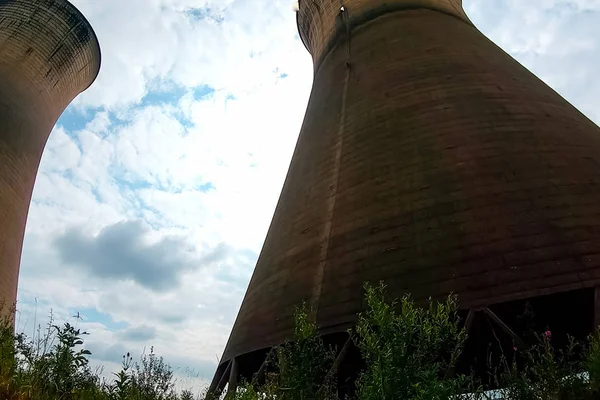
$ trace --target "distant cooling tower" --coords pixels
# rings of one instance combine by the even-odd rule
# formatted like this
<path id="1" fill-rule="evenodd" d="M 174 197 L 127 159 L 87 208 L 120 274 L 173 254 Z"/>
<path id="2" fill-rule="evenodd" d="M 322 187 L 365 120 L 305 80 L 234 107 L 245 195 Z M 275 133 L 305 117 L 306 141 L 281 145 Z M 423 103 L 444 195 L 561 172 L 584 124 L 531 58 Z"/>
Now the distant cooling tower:
<path id="1" fill-rule="evenodd" d="M 71 101 L 94 82 L 100 67 L 100 50 L 97 38 L 88 22 L 80 12 L 66 0 L 0 0 L 0 301 L 8 305 L 15 303 L 22 244 L 28 211 L 37 170 L 46 141 L 57 119 Z"/>
<path id="2" fill-rule="evenodd" d="M 392 298 L 410 292 L 417 301 L 457 293 L 469 329 L 484 329 L 475 322 L 480 315 L 493 322 L 501 335 L 519 341 L 517 313 L 526 299 L 537 310 L 537 322 L 558 331 L 570 330 L 578 334 L 591 331 L 596 311 L 594 289 L 600 282 L 600 129 L 559 95 L 479 32 L 465 15 L 460 0 L 300 0 L 297 20 L 301 39 L 314 59 L 314 83 L 300 135 L 268 234 L 211 388 L 222 388 L 229 379 L 234 386 L 239 374 L 248 377 L 260 369 L 267 350 L 291 335 L 293 309 L 304 300 L 316 309 L 316 321 L 326 338 L 351 328 L 363 306 L 363 282 L 385 281 Z M 482 335 L 471 335 L 477 348 L 477 341 Z"/>

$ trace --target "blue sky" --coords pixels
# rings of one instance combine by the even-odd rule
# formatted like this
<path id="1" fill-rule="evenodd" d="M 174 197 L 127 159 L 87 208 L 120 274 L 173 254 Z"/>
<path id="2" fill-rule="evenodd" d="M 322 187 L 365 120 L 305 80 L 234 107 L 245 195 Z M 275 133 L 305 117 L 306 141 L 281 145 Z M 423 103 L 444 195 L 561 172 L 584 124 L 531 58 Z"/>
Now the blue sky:
<path id="1" fill-rule="evenodd" d="M 57 320 L 67 320 L 79 311 L 82 318 L 77 323 L 92 334 L 87 338 L 95 363 L 117 369 L 122 351 L 138 354 L 151 345 L 180 371 L 186 366 L 197 371 L 200 381 L 210 378 L 227 339 L 273 213 L 305 111 L 312 81 L 312 61 L 298 38 L 291 1 L 264 0 L 72 0 L 93 24 L 103 48 L 103 66 L 97 81 L 65 111 L 51 135 L 43 155 L 29 216 L 21 266 L 18 329 L 31 333 L 35 322 L 43 324 L 51 308 Z M 481 30 L 598 123 L 600 83 L 595 77 L 600 58 L 600 0 L 463 0 L 467 13 Z"/>

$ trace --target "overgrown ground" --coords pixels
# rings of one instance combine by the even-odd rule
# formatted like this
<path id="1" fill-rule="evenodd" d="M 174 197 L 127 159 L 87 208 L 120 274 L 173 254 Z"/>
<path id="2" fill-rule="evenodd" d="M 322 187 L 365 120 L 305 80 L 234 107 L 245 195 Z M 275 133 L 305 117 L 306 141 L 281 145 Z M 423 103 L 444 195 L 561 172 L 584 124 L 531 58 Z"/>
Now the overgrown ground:
<path id="1" fill-rule="evenodd" d="M 385 286 L 366 286 L 367 310 L 359 316 L 358 323 L 351 335 L 366 364 L 356 383 L 355 400 L 405 399 L 416 400 L 461 398 L 476 399 L 553 400 L 600 399 L 600 340 L 595 335 L 583 343 L 572 342 L 567 349 L 555 350 L 550 332 L 534 332 L 536 339 L 527 349 L 523 349 L 518 366 L 502 356 L 495 367 L 493 382 L 502 389 L 486 393 L 473 376 L 448 374 L 463 350 L 467 336 L 461 327 L 455 298 L 451 297 L 444 303 L 431 302 L 427 308 L 417 307 L 408 296 L 393 302 L 385 300 Z M 172 369 L 151 350 L 135 362 L 130 354 L 123 355 L 121 370 L 108 380 L 100 377 L 99 371 L 92 370 L 88 364 L 89 351 L 85 350 L 84 337 L 88 334 L 67 323 L 61 326 L 49 324 L 44 334 L 34 342 L 23 334 L 16 335 L 6 319 L 0 329 L 0 399 L 48 400 L 191 400 L 196 398 L 190 390 L 177 393 Z M 310 320 L 310 310 L 303 306 L 297 309 L 294 337 L 271 352 L 269 360 L 269 372 L 263 382 L 243 382 L 236 393 L 229 393 L 226 397 L 232 400 L 309 400 L 339 400 L 336 390 L 335 362 L 337 349 L 328 348 L 317 334 L 317 327 Z"/>

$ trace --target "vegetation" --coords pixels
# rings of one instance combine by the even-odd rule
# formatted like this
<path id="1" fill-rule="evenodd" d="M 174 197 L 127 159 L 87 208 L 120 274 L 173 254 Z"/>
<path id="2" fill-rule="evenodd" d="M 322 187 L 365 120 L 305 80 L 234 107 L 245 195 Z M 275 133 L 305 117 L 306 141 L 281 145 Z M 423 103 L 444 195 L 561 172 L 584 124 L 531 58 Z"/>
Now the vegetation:
<path id="1" fill-rule="evenodd" d="M 398 302 L 386 303 L 384 285 L 377 288 L 366 286 L 367 311 L 359 316 L 355 337 L 355 341 L 367 365 L 357 383 L 357 398 L 363 399 L 447 399 L 453 394 L 468 390 L 469 380 L 463 377 L 444 379 L 446 372 L 457 361 L 466 339 L 466 334 L 460 327 L 460 321 L 457 314 L 457 303 L 455 297 L 449 297 L 445 303 L 429 302 L 428 308 L 417 307 L 407 295 Z"/>
<path id="2" fill-rule="evenodd" d="M 143 354 L 138 362 L 134 362 L 129 353 L 123 356 L 122 367 L 112 380 L 101 379 L 102 371 L 90 369 L 88 357 L 92 354 L 83 347 L 84 337 L 89 334 L 68 323 L 61 326 L 55 325 L 52 316 L 45 330 L 38 329 L 37 340 L 33 340 L 22 334 L 14 334 L 10 319 L 4 316 L 0 324 L 0 400 L 17 400 L 191 400 L 195 398 L 189 390 L 176 395 L 172 369 L 151 349 L 149 354 Z"/>
<path id="3" fill-rule="evenodd" d="M 520 367 L 514 362 L 508 366 L 505 362 L 503 368 L 497 377 L 498 384 L 502 387 L 499 391 L 503 398 L 518 400 L 529 400 L 540 399 L 575 400 L 596 399 L 600 398 L 598 388 L 600 377 L 596 369 L 600 359 L 600 341 L 598 336 L 589 337 L 587 349 L 582 344 L 571 340 L 566 349 L 555 349 L 551 342 L 551 332 L 545 332 L 537 336 L 537 344 L 524 351 L 522 367 Z"/>
<path id="4" fill-rule="evenodd" d="M 452 296 L 442 303 L 430 301 L 426 307 L 418 307 L 408 295 L 397 301 L 386 301 L 384 284 L 374 287 L 366 285 L 367 310 L 360 314 L 355 330 L 349 333 L 364 362 L 364 367 L 357 378 L 352 399 L 363 400 L 407 399 L 414 400 L 461 399 L 563 400 L 600 399 L 600 336 L 594 335 L 584 342 L 571 341 L 566 349 L 554 349 L 551 332 L 536 332 L 534 343 L 514 358 L 501 357 L 492 380 L 500 389 L 486 393 L 474 377 L 451 373 L 464 348 L 467 336 L 461 325 L 457 311 L 457 299 Z M 10 322 L 6 318 L 0 326 L 0 399 L 45 400 L 194 400 L 199 398 L 189 391 L 176 393 L 173 370 L 152 350 L 135 362 L 129 353 L 123 356 L 121 370 L 108 380 L 100 377 L 102 371 L 90 369 L 88 359 L 90 352 L 83 347 L 86 334 L 69 323 L 59 326 L 50 322 L 43 332 L 39 329 L 36 342 L 21 334 L 14 335 Z M 265 375 L 241 384 L 236 392 L 220 396 L 229 400 L 340 400 L 337 390 L 337 349 L 327 346 L 318 334 L 311 309 L 302 304 L 296 311 L 294 337 L 269 353 Z"/>
<path id="5" fill-rule="evenodd" d="M 375 287 L 366 285 L 367 310 L 359 316 L 357 325 L 352 337 L 366 364 L 356 383 L 355 400 L 405 399 L 410 400 L 463 399 L 476 400 L 492 399 L 521 400 L 580 400 L 600 398 L 600 336 L 590 336 L 585 344 L 572 341 L 565 350 L 554 349 L 550 332 L 531 333 L 534 343 L 522 352 L 519 363 L 509 362 L 502 356 L 492 379 L 500 389 L 485 392 L 474 376 L 449 374 L 464 348 L 467 337 L 458 317 L 456 297 L 451 296 L 443 303 L 431 302 L 424 308 L 416 306 L 409 296 L 390 302 L 385 299 L 385 285 Z M 303 306 L 297 313 L 295 338 L 277 350 L 276 373 L 262 386 L 255 381 L 243 386 L 228 398 L 238 400 L 279 399 L 339 399 L 334 390 L 335 377 L 328 375 L 329 382 L 323 380 L 325 370 L 331 366 L 334 352 L 326 348 L 318 338 L 316 327 L 309 319 L 310 312 Z M 329 389 L 322 392 L 303 392 L 286 382 L 306 382 L 304 388 L 316 388 L 323 384 Z M 300 343 L 313 343 L 307 347 Z M 317 384 L 309 379 L 318 379 Z"/>
<path id="6" fill-rule="evenodd" d="M 256 378 L 251 383 L 244 385 L 234 394 L 227 396 L 227 400 L 256 400 L 260 399 L 269 400 L 304 400 L 308 399 L 321 400 L 335 399 L 335 382 L 329 374 L 334 362 L 335 350 L 326 346 L 319 335 L 315 324 L 311 322 L 309 316 L 311 311 L 305 304 L 296 309 L 294 337 L 273 350 L 267 357 L 267 364 L 272 373 L 267 374 L 264 384 L 259 385 Z"/>

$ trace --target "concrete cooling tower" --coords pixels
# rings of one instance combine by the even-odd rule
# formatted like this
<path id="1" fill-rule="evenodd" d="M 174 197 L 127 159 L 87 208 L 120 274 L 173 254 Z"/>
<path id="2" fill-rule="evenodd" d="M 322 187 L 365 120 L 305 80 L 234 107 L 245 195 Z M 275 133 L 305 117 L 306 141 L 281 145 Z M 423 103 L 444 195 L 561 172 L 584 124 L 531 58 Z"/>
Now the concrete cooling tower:
<path id="1" fill-rule="evenodd" d="M 365 305 L 363 283 L 385 281 L 390 298 L 409 293 L 419 302 L 456 293 L 475 347 L 466 353 L 477 355 L 485 335 L 472 334 L 482 327 L 475 323 L 481 314 L 493 321 L 503 335 L 518 341 L 519 329 L 516 315 L 526 301 L 536 309 L 536 321 L 559 332 L 581 335 L 592 330 L 599 309 L 596 288 L 600 281 L 600 129 L 568 102 L 482 34 L 466 16 L 460 0 L 300 0 L 297 20 L 300 37 L 314 59 L 314 81 L 303 124 L 283 188 L 263 247 L 212 385 L 213 390 L 259 371 L 267 350 L 292 335 L 294 308 L 303 301 L 314 307 L 316 322 L 325 338 L 346 334 Z"/>
<path id="2" fill-rule="evenodd" d="M 517 315 L 527 302 L 536 310 L 536 323 L 553 329 L 553 338 L 569 333 L 581 337 L 598 323 L 600 271 L 600 129 L 568 102 L 482 34 L 466 16 L 460 0 L 300 0 L 296 19 L 301 39 L 314 59 L 314 82 L 298 141 L 264 245 L 212 384 L 213 391 L 262 370 L 267 351 L 292 335 L 294 308 L 303 301 L 312 306 L 323 338 L 339 345 L 347 342 L 347 331 L 355 323 L 357 313 L 365 308 L 363 283 L 385 281 L 390 298 L 410 293 L 417 303 L 457 293 L 470 339 L 464 356 L 478 358 L 490 336 L 477 318 L 491 320 L 506 339 L 519 341 L 520 327 Z M 356 363 L 341 361 L 340 374 L 351 375 Z"/>
<path id="3" fill-rule="evenodd" d="M 97 76 L 100 66 L 100 50 L 97 38 L 88 22 L 80 12 L 66 0 L 0 0 L 0 303 L 10 306 L 15 303 L 22 245 L 28 211 L 35 179 L 43 149 L 55 122 L 70 102 L 80 93 L 90 86 Z"/>

